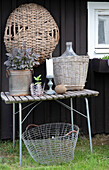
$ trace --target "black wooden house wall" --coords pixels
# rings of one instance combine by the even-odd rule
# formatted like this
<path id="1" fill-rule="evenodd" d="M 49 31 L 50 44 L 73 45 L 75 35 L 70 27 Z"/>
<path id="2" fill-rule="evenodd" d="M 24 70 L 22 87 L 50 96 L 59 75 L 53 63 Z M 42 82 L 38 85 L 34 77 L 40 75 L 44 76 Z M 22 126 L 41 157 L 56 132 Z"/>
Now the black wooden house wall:
<path id="1" fill-rule="evenodd" d="M 22 4 L 31 2 L 39 4 L 43 6 L 48 9 L 54 18 L 59 28 L 60 32 L 60 41 L 53 54 L 53 56 L 58 56 L 62 54 L 65 50 L 65 45 L 66 41 L 72 41 L 74 51 L 78 54 L 87 54 L 87 0 L 1 0 L 0 3 L 0 91 L 8 91 L 8 78 L 6 78 L 6 69 L 3 63 L 6 59 L 6 54 L 5 46 L 3 41 L 5 25 L 6 25 L 6 21 L 11 12 L 17 7 Z M 90 60 L 89 67 L 88 76 L 87 80 L 86 87 L 90 89 L 98 90 L 100 93 L 99 97 L 89 99 L 92 134 L 101 133 L 109 133 L 109 106 L 108 102 L 109 96 L 109 74 L 101 74 L 93 72 L 93 60 Z M 50 122 L 70 122 L 70 112 L 58 104 L 53 101 L 45 101 L 35 109 L 25 122 L 23 126 L 23 131 L 27 125 L 27 124 L 31 123 L 40 124 Z M 12 105 L 6 105 L 0 98 L 0 139 L 7 139 L 12 138 Z M 87 133 L 87 123 L 86 119 L 80 116 L 75 113 L 74 118 L 75 124 L 77 124 L 84 133 Z M 84 100 L 77 99 L 79 100 L 74 100 L 74 105 L 80 112 L 85 112 Z M 45 63 L 34 70 L 35 74 L 41 73 L 44 81 L 45 81 Z M 18 115 L 16 115 L 16 135 L 18 131 Z M 23 112 L 23 117 L 24 117 L 28 110 Z M 69 100 L 63 102 L 69 103 Z M 15 109 L 17 110 L 18 105 Z"/>

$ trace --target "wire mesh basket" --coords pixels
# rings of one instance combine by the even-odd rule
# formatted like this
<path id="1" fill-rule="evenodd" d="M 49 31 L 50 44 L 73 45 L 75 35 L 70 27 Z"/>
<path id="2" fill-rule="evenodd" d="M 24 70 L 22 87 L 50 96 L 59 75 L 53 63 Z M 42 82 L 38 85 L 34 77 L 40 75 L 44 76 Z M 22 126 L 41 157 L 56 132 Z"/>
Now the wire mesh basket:
<path id="1" fill-rule="evenodd" d="M 25 145 L 31 156 L 37 163 L 44 164 L 52 165 L 53 164 L 58 164 L 72 161 L 74 157 L 74 152 L 77 141 L 79 130 L 78 126 L 74 125 L 73 127 L 71 124 L 67 123 L 48 123 L 50 124 L 36 125 L 32 124 L 27 127 L 25 131 L 22 135 L 22 138 L 25 144 Z"/>

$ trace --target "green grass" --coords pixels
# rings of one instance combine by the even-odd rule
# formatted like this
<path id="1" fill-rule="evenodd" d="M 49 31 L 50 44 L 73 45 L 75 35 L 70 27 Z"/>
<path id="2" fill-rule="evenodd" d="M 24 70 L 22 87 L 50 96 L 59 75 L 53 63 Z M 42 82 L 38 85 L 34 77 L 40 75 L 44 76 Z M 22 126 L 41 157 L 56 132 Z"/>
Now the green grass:
<path id="1" fill-rule="evenodd" d="M 93 152 L 92 154 L 90 153 L 89 142 L 88 138 L 84 137 L 82 137 L 78 138 L 78 139 L 75 151 L 75 155 L 74 159 L 70 164 L 66 164 L 49 166 L 45 165 L 45 166 L 37 164 L 31 157 L 23 144 L 22 161 L 22 169 L 19 165 L 19 142 L 20 141 L 16 140 L 16 145 L 14 150 L 12 146 L 12 141 L 0 141 L 0 170 L 21 170 L 19 169 L 26 170 L 108 170 L 109 168 L 109 135 L 98 135 L 94 137 L 93 138 Z"/>

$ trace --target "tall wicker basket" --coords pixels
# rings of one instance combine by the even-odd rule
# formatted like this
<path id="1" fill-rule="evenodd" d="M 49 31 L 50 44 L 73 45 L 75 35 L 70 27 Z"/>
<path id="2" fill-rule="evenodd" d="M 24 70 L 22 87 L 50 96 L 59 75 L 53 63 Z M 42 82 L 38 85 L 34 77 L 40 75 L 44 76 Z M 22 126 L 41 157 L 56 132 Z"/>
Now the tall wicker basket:
<path id="1" fill-rule="evenodd" d="M 53 58 L 54 71 L 54 77 L 55 85 L 64 84 L 68 91 L 69 90 L 82 90 L 84 88 L 86 80 L 88 67 L 89 60 L 89 56 L 68 56 L 64 57 L 63 56 L 59 57 Z"/>

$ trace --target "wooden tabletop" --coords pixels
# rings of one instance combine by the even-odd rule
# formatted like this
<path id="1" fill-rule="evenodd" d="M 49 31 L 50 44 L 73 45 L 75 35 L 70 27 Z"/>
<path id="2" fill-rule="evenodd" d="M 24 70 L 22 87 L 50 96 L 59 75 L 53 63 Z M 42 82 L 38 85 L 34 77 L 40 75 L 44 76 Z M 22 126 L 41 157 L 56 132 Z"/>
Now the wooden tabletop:
<path id="1" fill-rule="evenodd" d="M 34 97 L 30 96 L 32 95 L 24 96 L 20 96 L 14 97 L 16 96 L 11 96 L 10 97 L 9 92 L 1 92 L 1 97 L 3 101 L 5 101 L 6 104 L 17 103 L 29 102 L 36 101 L 52 100 L 61 99 L 71 98 L 80 97 L 87 97 L 94 96 L 98 96 L 99 92 L 97 91 L 90 90 L 86 89 L 78 91 L 68 91 L 64 94 L 60 95 L 62 94 L 48 95 L 44 93 L 44 95 L 42 96 L 36 97 L 38 96 Z"/>

